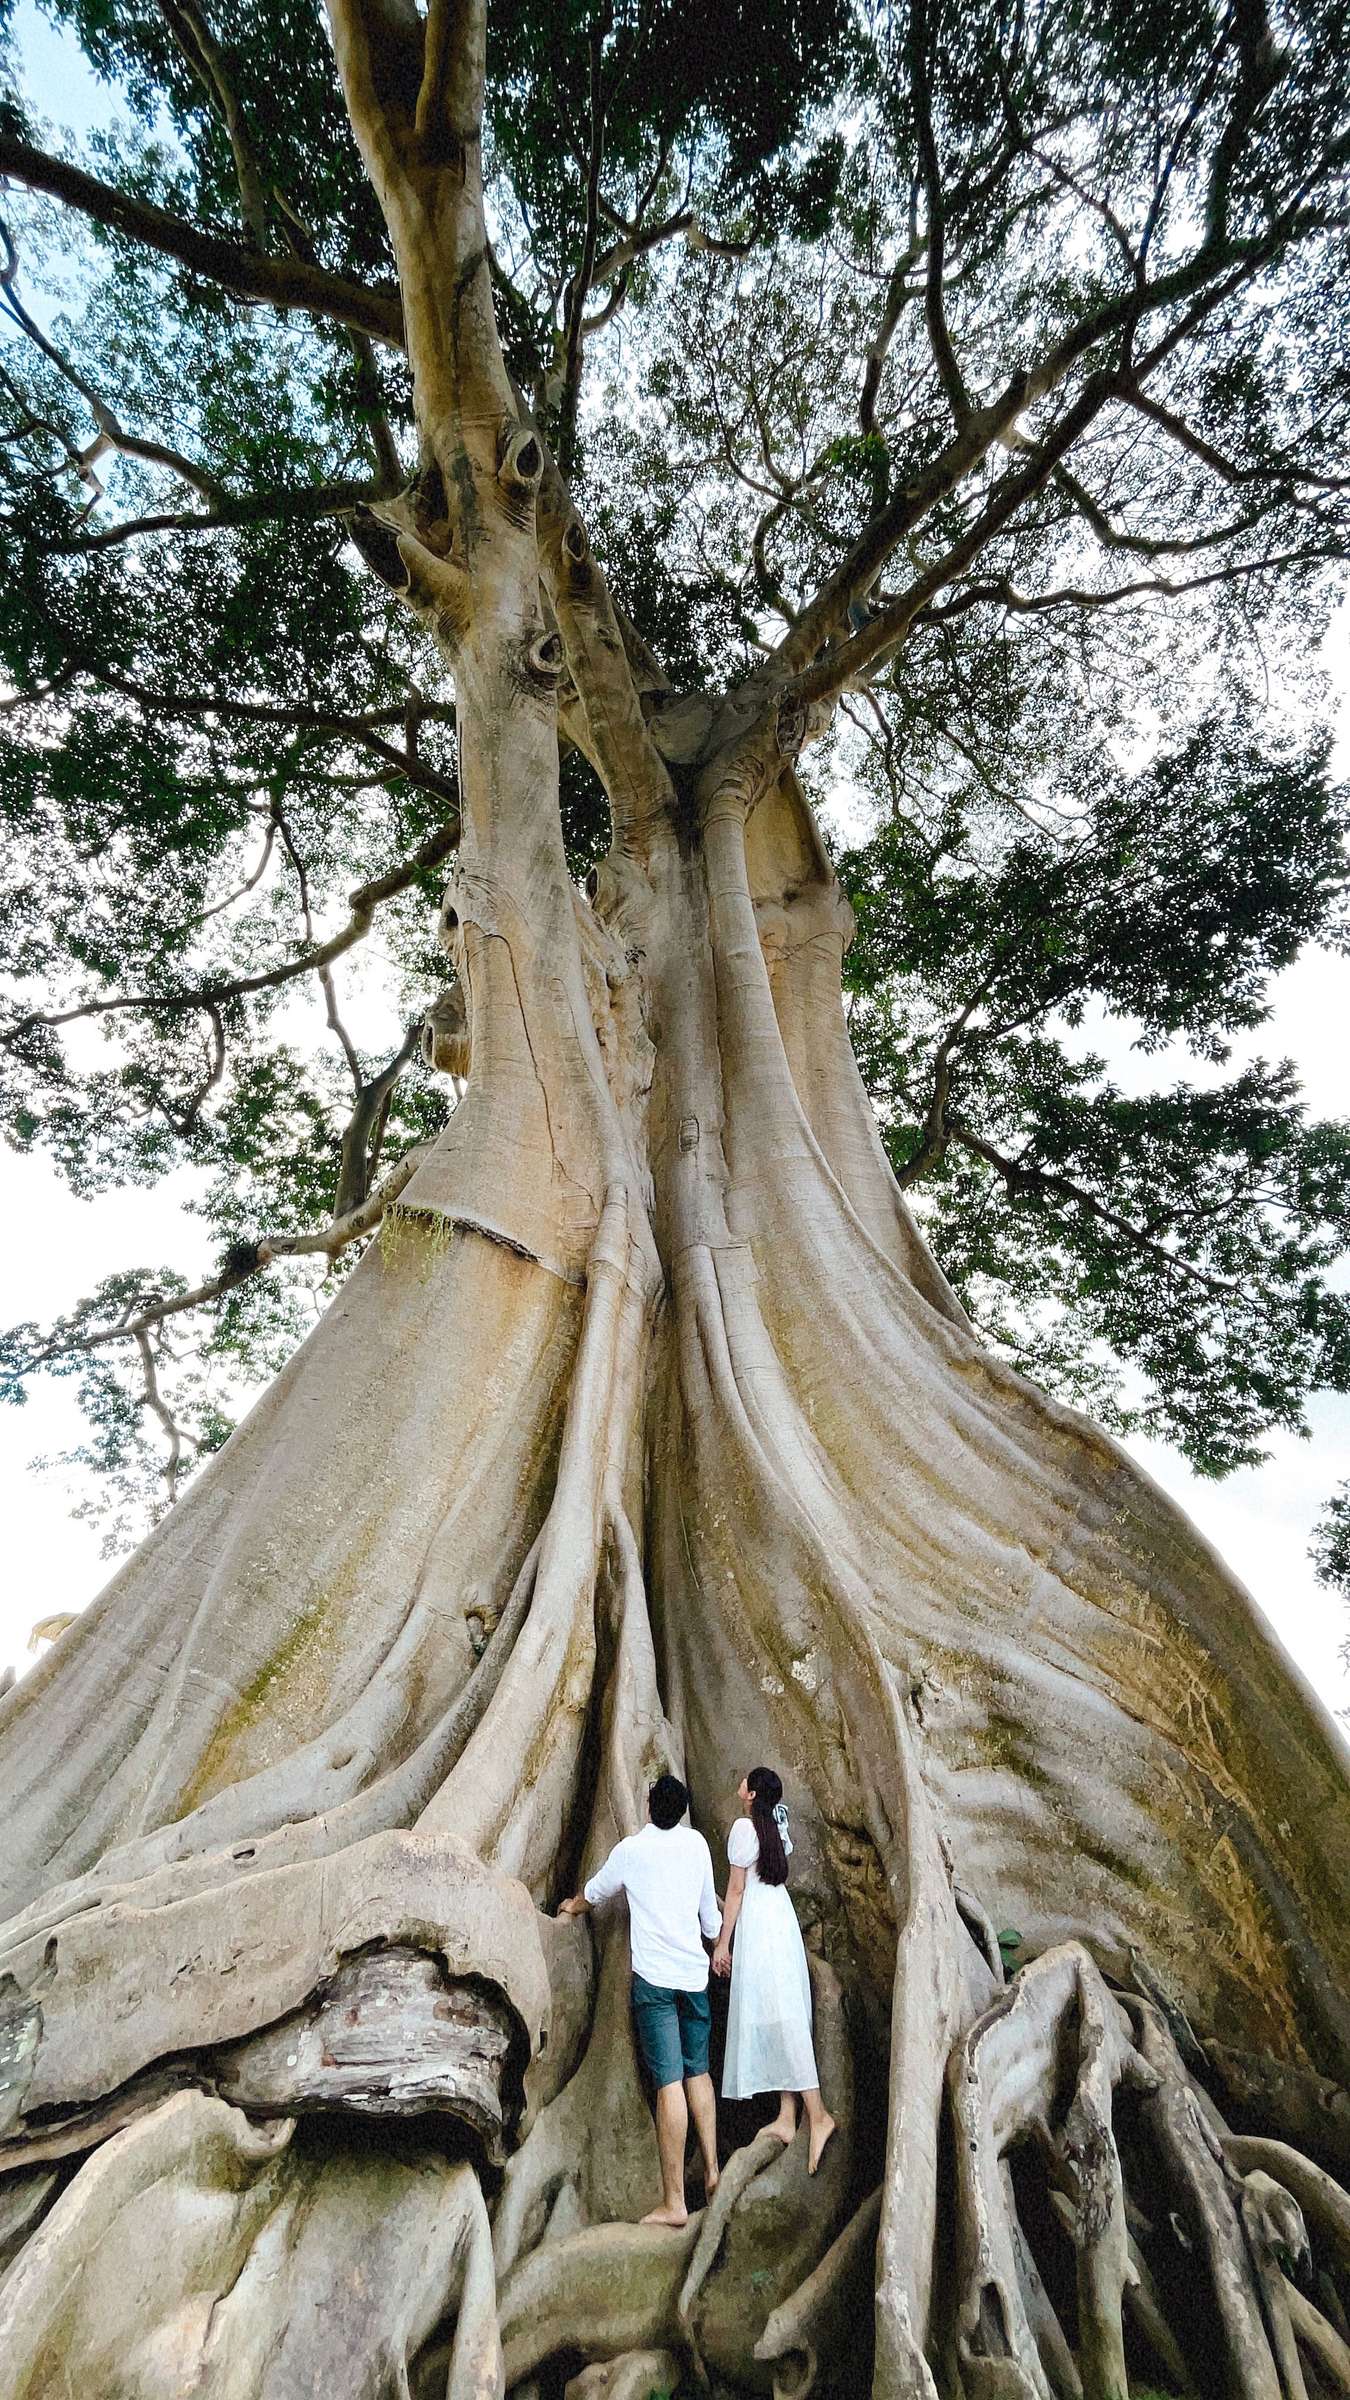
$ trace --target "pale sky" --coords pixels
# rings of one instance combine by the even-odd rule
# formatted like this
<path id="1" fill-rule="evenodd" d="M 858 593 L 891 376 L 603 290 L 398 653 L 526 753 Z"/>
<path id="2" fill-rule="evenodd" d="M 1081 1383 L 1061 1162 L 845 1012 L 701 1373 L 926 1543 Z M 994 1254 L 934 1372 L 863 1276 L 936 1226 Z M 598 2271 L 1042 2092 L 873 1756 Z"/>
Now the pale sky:
<path id="1" fill-rule="evenodd" d="M 1332 1490 L 1350 1470 L 1350 1398 L 1325 1397 L 1310 1409 L 1310 1439 L 1274 1434 L 1267 1463 L 1216 1484 L 1199 1479 L 1169 1446 L 1135 1441 L 1129 1447 L 1246 1581 L 1295 1659 L 1330 1706 L 1350 1711 L 1350 1673 L 1341 1654 L 1350 1634 L 1350 1612 L 1314 1581 L 1306 1550 L 1313 1523 Z M 185 1170 L 150 1190 L 127 1190 L 89 1202 L 74 1200 L 43 1158 L 21 1158 L 0 1147 L 0 1326 L 25 1318 L 43 1321 L 69 1307 L 103 1276 L 125 1266 L 171 1264 L 193 1279 L 211 1265 L 207 1228 L 183 1211 L 194 1180 Z M 0 1576 L 0 1664 L 29 1665 L 28 1633 L 35 1619 L 87 1603 L 113 1569 L 99 1556 L 99 1536 L 68 1513 L 81 1494 L 61 1473 L 33 1471 L 34 1457 L 66 1449 L 82 1437 L 83 1423 L 69 1387 L 44 1379 L 23 1409 L 0 1407 L 0 1521 L 5 1529 Z M 1273 985 L 1271 1017 L 1243 1050 L 1296 1060 L 1312 1112 L 1340 1116 L 1350 1111 L 1350 960 L 1308 952 Z M 55 115 L 82 128 L 108 116 L 105 95 L 95 93 L 77 56 L 25 0 L 16 23 L 34 94 Z M 1164 1062 L 1139 1060 L 1118 1028 L 1091 1027 L 1092 1046 L 1106 1051 L 1117 1080 L 1155 1083 Z M 1342 690 L 1350 694 L 1350 612 L 1338 619 L 1329 660 Z M 1350 773 L 1350 697 L 1343 710 L 1340 771 Z"/>

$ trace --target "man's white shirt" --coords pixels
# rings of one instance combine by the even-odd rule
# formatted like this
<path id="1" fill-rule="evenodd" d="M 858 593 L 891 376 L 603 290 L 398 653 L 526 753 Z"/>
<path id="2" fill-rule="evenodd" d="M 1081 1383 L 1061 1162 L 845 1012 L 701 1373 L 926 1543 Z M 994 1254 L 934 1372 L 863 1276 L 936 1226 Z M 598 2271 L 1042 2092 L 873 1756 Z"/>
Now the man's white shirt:
<path id="1" fill-rule="evenodd" d="M 704 1837 L 685 1824 L 662 1830 L 649 1822 L 641 1831 L 622 1840 L 583 1889 L 586 1901 L 594 1906 L 625 1892 L 629 1904 L 632 1969 L 651 1985 L 678 1990 L 699 1991 L 707 1987 L 710 1966 L 699 1933 L 714 1940 L 722 1928 L 708 1845 Z"/>

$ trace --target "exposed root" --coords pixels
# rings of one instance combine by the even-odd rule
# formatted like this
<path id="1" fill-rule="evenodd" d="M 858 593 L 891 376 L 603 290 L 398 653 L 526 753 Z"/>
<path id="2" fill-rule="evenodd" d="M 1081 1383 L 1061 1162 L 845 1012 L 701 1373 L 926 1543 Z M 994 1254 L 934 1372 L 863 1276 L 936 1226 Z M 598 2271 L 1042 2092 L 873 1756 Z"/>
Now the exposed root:
<path id="1" fill-rule="evenodd" d="M 1224 2165 L 1218 2143 L 1193 2095 L 1178 2052 L 1160 2014 L 1145 2002 L 1131 2005 L 1141 2052 L 1155 2071 L 1155 2088 L 1141 2109 L 1186 2241 L 1205 2266 L 1214 2320 L 1234 2400 L 1281 2400 L 1281 2382 L 1264 2325 L 1254 2269 L 1237 2203 L 1240 2186 Z"/>
<path id="2" fill-rule="evenodd" d="M 882 2197 L 879 2189 L 858 2209 L 809 2277 L 772 2313 L 754 2350 L 755 2361 L 772 2371 L 774 2400 L 807 2400 L 815 2390 L 822 2366 L 849 2357 L 860 2388 L 866 2379 L 866 2337 L 875 2277 L 874 2266 Z"/>
<path id="3" fill-rule="evenodd" d="M 603 1931 L 595 2013 L 581 2066 L 552 2103 L 539 2114 L 524 2143 L 508 2163 L 495 2214 L 494 2240 L 499 2276 L 503 2279 L 545 2236 L 555 2215 L 584 2225 L 638 2218 L 660 2190 L 659 2164 L 652 2116 L 641 2088 L 632 2033 L 627 1927 L 618 1921 Z"/>
<path id="4" fill-rule="evenodd" d="M 697 2367 L 735 2387 L 759 2381 L 754 2349 L 773 2310 L 790 2296 L 817 2265 L 845 2221 L 853 2191 L 858 2130 L 851 2047 L 839 1981 L 829 1966 L 811 1959 L 816 2046 L 822 2089 L 828 2093 L 839 2124 L 814 2177 L 808 2173 L 807 2142 L 800 2137 L 788 2148 L 765 2134 L 731 2157 L 705 2216 L 680 2296 L 680 2323 L 684 2346 Z"/>
<path id="5" fill-rule="evenodd" d="M 495 1990 L 510 2014 L 513 2092 L 504 2093 L 506 2119 L 519 2109 L 519 2077 L 538 2050 L 552 2009 L 543 1923 L 524 1890 L 444 1838 L 391 1832 L 322 1860 L 217 1884 L 176 1902 L 156 1884 L 157 1905 L 144 1905 L 140 1894 L 78 1916 L 45 1941 L 36 1933 L 3 1953 L 30 2036 L 0 2068 L 0 2092 L 13 2114 L 87 2108 L 152 2067 L 261 2036 L 326 1991 L 358 1952 L 408 1950 L 435 1962 L 432 1982 L 402 1979 L 416 2006 L 421 2031 L 373 2077 L 354 2059 L 355 2081 L 378 2106 L 377 2083 L 389 2094 L 411 2073 L 424 2037 L 456 2082 L 458 2041 L 434 1983 L 475 1978 Z M 260 2044 L 270 2061 L 269 2106 L 284 2107 L 292 2069 L 270 2034 Z M 343 2074 L 320 2042 L 313 2074 L 336 2097 Z M 485 2087 L 476 2065 L 470 2079 L 481 2096 Z M 256 2080 L 240 2096 L 261 2097 Z M 118 2004 L 130 1989 L 135 2007 Z"/>
<path id="6" fill-rule="evenodd" d="M 1350 2092 L 1342 2082 L 1258 2053 L 1240 2050 L 1218 2041 L 1205 2042 L 1206 2061 L 1219 2079 L 1226 2102 L 1257 2124 L 1279 2126 L 1287 2139 L 1307 2146 L 1308 2151 L 1327 2160 L 1336 2171 L 1350 2182 Z M 1328 1795 L 1328 1811 L 1338 1815 L 1344 1807 L 1343 1794 Z"/>
<path id="7" fill-rule="evenodd" d="M 444 2400 L 501 2400 L 505 2389 L 505 2370 L 498 2324 L 496 2283 L 490 2225 L 480 2189 L 475 2178 L 463 2201 L 457 2261 L 457 2313 Z"/>
<path id="8" fill-rule="evenodd" d="M 698 2236 L 699 2220 L 696 2216 L 682 2232 L 627 2224 L 590 2227 L 566 2240 L 537 2249 L 514 2270 L 500 2294 L 500 2321 L 508 2389 L 526 2377 L 546 2360 L 564 2349 L 601 2361 L 635 2349 L 676 2347 L 680 2340 L 678 2300 Z"/>
<path id="9" fill-rule="evenodd" d="M 750 2143 L 735 2153 L 723 2170 L 713 2199 L 701 2215 L 696 2242 L 678 2298 L 677 2316 L 686 2347 L 699 2359 L 697 2338 L 692 2323 L 694 2308 L 717 2258 L 732 2213 L 754 2178 L 780 2162 L 784 2145 L 765 2130 Z"/>
<path id="10" fill-rule="evenodd" d="M 652 2115 L 642 2090 L 633 2035 L 626 1923 L 616 1909 L 593 1921 L 600 1950 L 594 2017 L 580 2066 L 531 2126 L 527 2139 L 509 2162 L 495 2216 L 494 2246 L 500 2276 L 541 2239 L 578 2230 L 587 2223 L 637 2219 L 660 2186 Z M 640 1564 L 627 1513 L 615 1506 L 602 1589 L 600 1648 L 609 1669 L 599 1714 L 600 1778 L 582 1860 L 583 1875 L 597 1865 L 615 1841 L 638 1829 L 645 1818 L 645 1792 L 656 1771 L 681 1765 L 681 1741 L 662 1710 Z"/>
<path id="11" fill-rule="evenodd" d="M 452 2400 L 499 2400 L 486 2221 L 473 2170 L 441 2161 L 328 2155 L 303 2149 L 290 2122 L 260 2130 L 223 2102 L 186 2092 L 104 2145 L 71 2183 L 0 2285 L 0 2343 L 7 2400 L 54 2400 L 71 2392 L 120 2395 L 122 2400 L 308 2400 L 369 2400 L 407 2390 L 408 2363 L 457 2304 L 466 2328 Z"/>
<path id="12" fill-rule="evenodd" d="M 968 2400 L 1125 2400 L 1133 2361 L 1125 2324 L 1175 2394 L 1222 2389 L 1224 2400 L 1309 2400 L 1346 2391 L 1350 2340 L 1334 2321 L 1350 2262 L 1350 2202 L 1318 2167 L 1282 2143 L 1226 2135 L 1214 2109 L 1194 2088 L 1163 2015 L 1151 2002 L 1111 1993 L 1085 1949 L 1073 1943 L 1036 1959 L 958 2045 L 950 2069 L 955 2200 L 961 2248 L 949 2377 Z M 1043 2185 L 1042 2222 L 1057 2226 L 1073 2245 L 1075 2275 L 1071 2293 L 1054 2259 L 1039 2257 L 1022 2224 L 1012 2158 Z M 1321 2310 L 1300 2287 L 1312 2262 L 1309 2225 L 1318 2236 Z"/>
<path id="13" fill-rule="evenodd" d="M 564 2400 L 652 2400 L 655 2394 L 673 2394 L 679 2381 L 680 2365 L 673 2351 L 648 2349 L 629 2352 L 611 2361 L 592 2363 L 566 2384 Z"/>
<path id="14" fill-rule="evenodd" d="M 1053 2149 L 1066 2177 L 1073 2209 L 1079 2328 L 1078 2372 L 1088 2393 L 1123 2397 L 1127 2387 L 1120 2300 L 1131 2275 L 1118 2154 L 1111 2134 L 1112 2096 L 1121 2080 L 1141 2080 L 1126 2021 L 1085 1950 L 1068 1944 L 1035 1963 L 977 2024 L 955 2054 L 951 2071 L 958 2215 L 962 2249 L 954 2360 L 972 2400 L 1019 2390 L 1043 2400 L 1064 2387 L 1064 2343 L 1049 2333 L 1049 2303 L 1037 2287 L 1031 2303 L 1043 2329 L 1038 2343 L 1000 2167 L 1012 2144 L 1034 2131 Z M 1066 2064 L 1072 2091 L 1058 2123 L 1051 2129 Z M 1022 2382 L 1009 2380 L 1008 2365 L 1015 2365 Z"/>
<path id="15" fill-rule="evenodd" d="M 1350 2197 L 1330 2175 L 1286 2142 L 1253 2136 L 1227 2135 L 1222 2142 L 1226 2159 L 1244 2177 L 1259 2168 L 1283 2186 L 1298 2203 L 1307 2224 L 1314 2229 L 1335 2265 L 1350 2280 Z"/>
<path id="16" fill-rule="evenodd" d="M 1286 2283 L 1283 2294 L 1283 2304 L 1296 2341 L 1313 2363 L 1320 2379 L 1337 2395 L 1350 2395 L 1350 2346 L 1314 2305 L 1293 2285 Z"/>

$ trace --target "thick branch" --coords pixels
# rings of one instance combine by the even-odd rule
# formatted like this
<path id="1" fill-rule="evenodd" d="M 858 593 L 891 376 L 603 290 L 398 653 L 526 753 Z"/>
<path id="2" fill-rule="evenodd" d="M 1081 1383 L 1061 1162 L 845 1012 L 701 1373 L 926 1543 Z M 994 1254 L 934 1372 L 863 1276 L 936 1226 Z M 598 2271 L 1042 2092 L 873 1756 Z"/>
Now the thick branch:
<path id="1" fill-rule="evenodd" d="M 1061 458 L 1091 422 L 1113 389 L 1113 378 L 1106 373 L 1090 376 L 1075 402 L 1026 459 L 1026 464 L 1003 480 L 984 509 L 942 557 L 897 598 L 879 611 L 862 630 L 824 654 L 796 683 L 795 690 L 805 703 L 832 697 L 901 642 L 926 603 L 979 555 L 995 532 L 1044 486 Z"/>
<path id="2" fill-rule="evenodd" d="M 859 420 L 862 433 L 867 436 L 877 433 L 876 406 L 883 371 L 906 300 L 911 296 L 908 278 L 922 253 L 923 241 L 916 238 L 893 268 L 888 284 L 881 320 L 869 351 L 859 405 Z"/>
<path id="3" fill-rule="evenodd" d="M 341 514 L 384 495 L 384 479 L 379 482 L 341 481 L 304 489 L 278 489 L 238 495 L 218 490 L 208 513 L 156 512 L 129 519 L 57 546 L 60 550 L 80 553 L 102 550 L 155 531 L 197 533 L 265 522 L 308 522 Z"/>
<path id="4" fill-rule="evenodd" d="M 1213 157 L 1206 200 L 1206 234 L 1210 244 L 1222 242 L 1227 235 L 1232 181 L 1249 132 L 1261 107 L 1282 74 L 1264 0 L 1236 0 L 1228 17 L 1239 58 L 1239 68 L 1231 111 Z"/>
<path id="5" fill-rule="evenodd" d="M 981 1005 L 998 970 L 994 967 L 982 981 L 943 1036 L 934 1057 L 933 1087 L 921 1134 L 919 1150 L 895 1177 L 902 1189 L 919 1180 L 939 1162 L 946 1149 L 948 1137 L 947 1111 L 950 1095 L 955 1055 L 972 1014 Z"/>
<path id="6" fill-rule="evenodd" d="M 366 1199 L 372 1175 L 376 1170 L 392 1093 L 421 1042 L 423 1020 L 415 1020 L 400 1047 L 376 1075 L 359 1083 L 352 1113 L 342 1137 L 337 1189 L 333 1205 L 335 1220 L 342 1220 L 359 1209 Z"/>
<path id="7" fill-rule="evenodd" d="M 69 162 L 49 156 L 0 128 L 0 173 L 23 186 L 55 197 L 115 232 L 146 245 L 243 300 L 315 314 L 367 334 L 393 348 L 403 347 L 402 314 L 397 289 L 390 285 L 364 286 L 303 260 L 266 256 L 103 182 Z"/>
<path id="8" fill-rule="evenodd" d="M 329 19 L 350 122 L 385 218 L 398 265 L 419 424 L 446 474 L 451 444 L 461 439 L 482 475 L 496 477 L 498 436 L 513 412 L 495 322 L 482 187 L 482 118 L 486 36 L 484 0 L 435 0 L 424 28 L 413 10 L 386 10 L 378 0 L 328 0 Z M 409 109 L 409 92 L 416 77 L 416 109 Z"/>
<path id="9" fill-rule="evenodd" d="M 542 575 L 562 633 L 567 660 L 585 713 L 590 753 L 610 801 L 618 843 L 641 849 L 643 826 L 665 815 L 675 802 L 669 775 L 641 710 L 636 677 L 621 621 L 560 472 L 545 450 L 545 462 L 536 505 Z"/>

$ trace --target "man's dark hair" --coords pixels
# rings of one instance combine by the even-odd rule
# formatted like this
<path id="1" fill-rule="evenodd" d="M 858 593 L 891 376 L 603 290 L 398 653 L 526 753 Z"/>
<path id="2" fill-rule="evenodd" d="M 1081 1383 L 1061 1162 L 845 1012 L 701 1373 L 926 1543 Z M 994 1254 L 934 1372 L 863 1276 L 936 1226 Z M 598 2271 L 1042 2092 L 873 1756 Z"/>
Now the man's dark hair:
<path id="1" fill-rule="evenodd" d="M 650 1787 L 648 1799 L 650 1819 L 659 1829 L 669 1829 L 675 1826 L 688 1808 L 689 1796 L 686 1786 L 672 1773 L 663 1773 Z"/>

